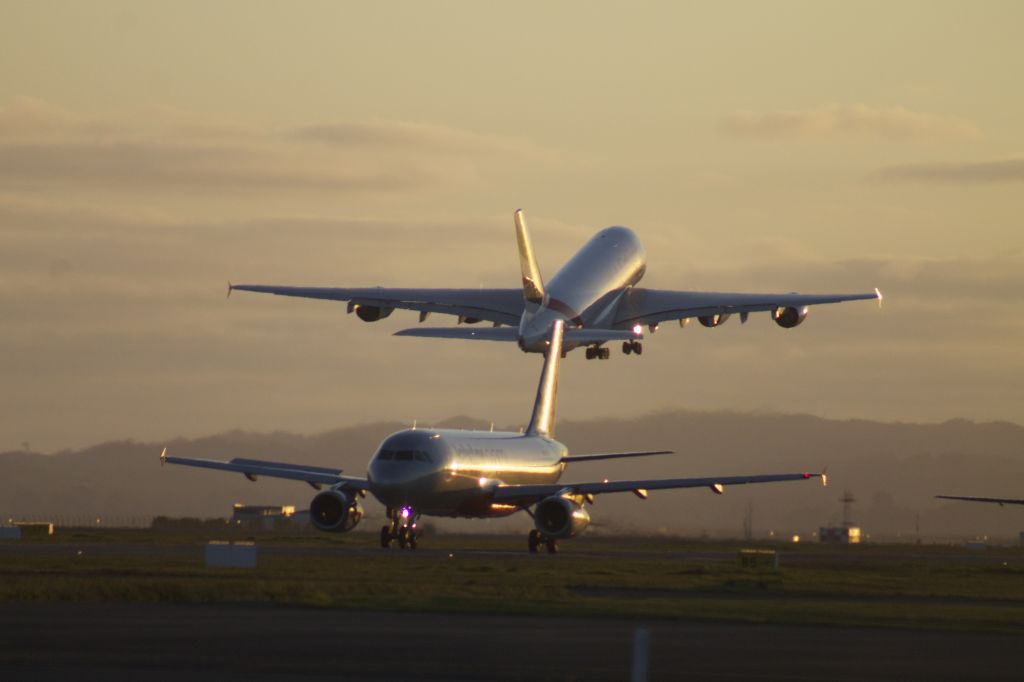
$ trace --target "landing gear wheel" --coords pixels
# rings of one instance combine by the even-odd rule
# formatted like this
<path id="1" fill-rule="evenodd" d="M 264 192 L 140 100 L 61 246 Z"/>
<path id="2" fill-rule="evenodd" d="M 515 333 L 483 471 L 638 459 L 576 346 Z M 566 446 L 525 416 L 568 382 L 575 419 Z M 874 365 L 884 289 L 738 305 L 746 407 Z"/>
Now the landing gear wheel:
<path id="1" fill-rule="evenodd" d="M 409 541 L 409 533 L 408 528 L 402 528 L 399 532 L 398 537 L 399 547 L 402 549 L 406 549 L 408 545 Z"/>
<path id="2" fill-rule="evenodd" d="M 622 345 L 622 352 L 626 355 L 632 354 L 633 350 L 632 342 L 628 341 L 624 341 Z"/>
<path id="3" fill-rule="evenodd" d="M 611 351 L 610 348 L 602 348 L 598 349 L 597 348 L 598 356 L 601 360 L 606 360 L 610 358 Z"/>
<path id="4" fill-rule="evenodd" d="M 391 545 L 393 539 L 390 530 L 390 526 L 385 525 L 381 528 L 380 537 L 380 541 L 381 547 L 385 549 L 389 549 Z"/>
<path id="5" fill-rule="evenodd" d="M 590 361 L 596 357 L 595 351 L 598 350 L 592 347 L 587 347 L 585 353 L 585 358 Z"/>
<path id="6" fill-rule="evenodd" d="M 534 529 L 529 532 L 528 543 L 529 552 L 535 554 L 538 552 L 538 548 L 543 541 L 542 537 L 539 531 Z"/>
<path id="7" fill-rule="evenodd" d="M 409 549 L 414 550 L 417 548 L 417 534 L 414 528 L 408 528 L 408 535 L 407 544 Z"/>
<path id="8" fill-rule="evenodd" d="M 559 550 L 558 544 L 557 540 L 553 539 L 548 539 L 546 542 L 547 550 L 549 554 L 557 554 Z"/>
<path id="9" fill-rule="evenodd" d="M 637 356 L 642 355 L 643 349 L 642 343 L 638 341 L 633 341 L 633 351 Z"/>

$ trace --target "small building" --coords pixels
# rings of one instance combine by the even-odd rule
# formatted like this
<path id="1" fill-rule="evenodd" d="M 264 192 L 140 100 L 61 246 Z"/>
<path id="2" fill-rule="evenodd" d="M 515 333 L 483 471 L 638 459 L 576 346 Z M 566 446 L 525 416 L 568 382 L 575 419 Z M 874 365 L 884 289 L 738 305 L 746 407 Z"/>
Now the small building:
<path id="1" fill-rule="evenodd" d="M 819 530 L 819 539 L 822 543 L 845 544 L 859 544 L 861 541 L 861 528 L 854 526 L 843 526 L 839 527 L 821 527 Z"/>
<path id="2" fill-rule="evenodd" d="M 21 530 L 21 536 L 23 539 L 30 538 L 39 538 L 52 536 L 54 532 L 54 525 L 50 522 L 38 522 L 16 521 L 11 524 Z"/>
<path id="3" fill-rule="evenodd" d="M 292 524 L 295 513 L 295 507 L 290 505 L 286 506 L 262 505 L 247 505 L 235 503 L 230 523 L 234 525 L 249 528 L 259 528 L 268 530 L 283 526 Z"/>

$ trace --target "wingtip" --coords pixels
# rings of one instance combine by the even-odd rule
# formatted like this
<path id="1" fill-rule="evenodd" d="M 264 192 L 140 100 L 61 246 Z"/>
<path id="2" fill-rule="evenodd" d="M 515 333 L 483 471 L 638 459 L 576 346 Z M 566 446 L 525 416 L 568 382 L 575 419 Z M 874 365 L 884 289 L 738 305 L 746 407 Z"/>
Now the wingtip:
<path id="1" fill-rule="evenodd" d="M 228 298 L 229 299 L 233 290 L 233 284 L 228 280 L 227 294 L 226 298 Z"/>
<path id="2" fill-rule="evenodd" d="M 162 466 L 166 461 L 167 449 L 168 448 L 164 447 L 160 455 L 160 460 Z"/>
<path id="3" fill-rule="evenodd" d="M 877 286 L 874 290 L 878 301 L 879 308 L 881 308 L 882 307 L 883 299 L 884 298 L 882 293 L 878 287 Z"/>

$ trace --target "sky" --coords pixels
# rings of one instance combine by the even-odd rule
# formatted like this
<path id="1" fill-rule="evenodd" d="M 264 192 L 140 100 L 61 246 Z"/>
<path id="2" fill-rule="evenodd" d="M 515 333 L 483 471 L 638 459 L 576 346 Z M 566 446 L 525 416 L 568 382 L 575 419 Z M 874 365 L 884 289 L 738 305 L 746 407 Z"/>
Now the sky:
<path id="1" fill-rule="evenodd" d="M 1024 422 L 1024 91 L 1017 82 L 1024 65 L 1019 33 L 1024 7 L 1017 2 L 520 3 L 16 2 L 0 1 L 0 448 L 50 451 L 121 438 L 156 440 L 236 429 L 310 432 L 375 420 L 435 421 L 462 414 L 509 424 L 527 420 L 541 361 L 508 345 L 391 337 L 418 320 L 401 310 L 382 322 L 363 324 L 338 304 L 226 293 L 227 282 L 339 286 L 518 286 L 512 212 L 526 210 L 542 273 L 549 278 L 597 229 L 616 224 L 631 226 L 648 249 L 647 287 L 697 290 L 825 293 L 882 290 L 886 300 L 817 307 L 801 327 L 783 331 L 762 315 L 714 329 L 665 325 L 646 342 L 644 354 L 591 363 L 575 352 L 563 367 L 558 414 L 568 418 L 638 415 L 679 408 L 816 414 L 824 417 L 933 422 L 953 418 Z"/>

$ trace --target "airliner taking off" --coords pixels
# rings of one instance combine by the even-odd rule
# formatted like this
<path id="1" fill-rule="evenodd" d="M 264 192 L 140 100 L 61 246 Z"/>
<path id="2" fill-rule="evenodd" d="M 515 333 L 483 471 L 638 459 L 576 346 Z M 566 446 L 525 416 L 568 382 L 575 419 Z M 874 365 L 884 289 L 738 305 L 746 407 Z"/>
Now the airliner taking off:
<path id="1" fill-rule="evenodd" d="M 346 288 L 229 284 L 229 294 L 234 290 L 348 302 L 348 312 L 370 323 L 387 317 L 396 309 L 418 310 L 421 324 L 432 312 L 457 316 L 459 325 L 492 322 L 493 328 L 412 328 L 399 331 L 395 335 L 516 342 L 524 352 L 545 352 L 552 321 L 565 320 L 564 351 L 585 345 L 587 359 L 609 359 L 608 343 L 621 341 L 624 354 L 642 354 L 643 326 L 654 332 L 661 321 L 676 320 L 683 327 L 694 317 L 705 327 L 717 327 L 736 313 L 744 324 L 751 312 L 768 312 L 775 323 L 784 328 L 794 328 L 805 320 L 811 305 L 883 298 L 877 288 L 871 293 L 818 295 L 721 293 L 645 289 L 637 287 L 646 270 L 646 254 L 637 236 L 627 227 L 610 227 L 598 232 L 545 285 L 536 263 L 523 212 L 519 209 L 514 215 L 522 278 L 522 289 L 484 289 Z"/>
<path id="2" fill-rule="evenodd" d="M 564 320 L 555 319 L 544 342 L 547 352 L 530 421 L 523 433 L 411 428 L 387 436 L 370 460 L 365 479 L 344 475 L 338 469 L 245 459 L 224 461 L 166 456 L 166 447 L 160 456 L 163 462 L 242 473 L 254 482 L 259 475 L 303 481 L 318 489 L 329 485 L 310 502 L 310 519 L 316 528 L 330 532 L 346 532 L 357 526 L 364 514 L 359 499 L 369 492 L 386 507 L 389 523 L 380 529 L 380 543 L 386 549 L 396 540 L 401 548 L 417 547 L 417 523 L 420 515 L 481 518 L 505 516 L 524 510 L 533 517 L 535 528 L 529 532 L 529 551 L 535 552 L 544 544 L 549 552 L 557 552 L 557 540 L 581 534 L 591 520 L 585 505 L 594 503 L 595 494 L 630 492 L 645 500 L 649 490 L 698 487 L 706 487 L 721 495 L 725 486 L 822 478 L 825 483 L 825 473 L 799 473 L 740 476 L 562 483 L 558 481 L 569 463 L 628 457 L 670 454 L 670 450 L 570 455 L 567 447 L 554 439 L 554 416 L 558 373 L 564 338 Z"/>

